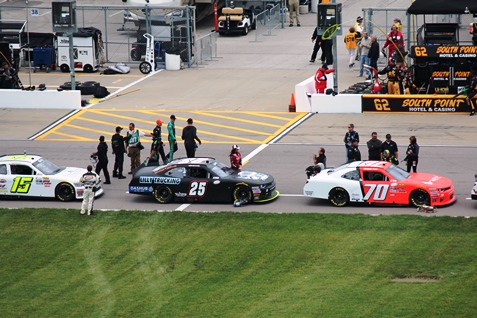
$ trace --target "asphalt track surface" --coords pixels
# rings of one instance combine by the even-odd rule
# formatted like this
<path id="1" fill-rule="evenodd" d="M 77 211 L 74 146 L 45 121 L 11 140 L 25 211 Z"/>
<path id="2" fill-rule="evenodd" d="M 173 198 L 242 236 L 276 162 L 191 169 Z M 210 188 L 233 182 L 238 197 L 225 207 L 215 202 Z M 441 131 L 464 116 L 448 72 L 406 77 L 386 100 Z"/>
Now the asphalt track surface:
<path id="1" fill-rule="evenodd" d="M 365 143 L 372 131 L 377 131 L 381 139 L 390 132 L 403 153 L 410 135 L 415 135 L 421 147 L 418 171 L 440 174 L 450 178 L 454 183 L 457 202 L 451 206 L 440 208 L 437 213 L 420 215 L 476 216 L 477 203 L 469 199 L 474 180 L 475 144 L 475 118 L 464 115 L 323 114 L 288 113 L 288 104 L 295 84 L 314 74 L 317 65 L 308 62 L 312 47 L 310 39 L 317 16 L 310 14 L 301 16 L 302 28 L 277 29 L 275 36 L 264 38 L 262 42 L 252 42 L 253 31 L 247 37 L 219 37 L 219 59 L 198 68 L 175 71 L 163 71 L 144 76 L 134 69 L 128 75 L 112 76 L 77 73 L 77 81 L 99 81 L 113 93 L 106 99 L 79 111 L 30 109 L 24 110 L 0 109 L 0 116 L 3 128 L 0 138 L 0 153 L 21 153 L 26 149 L 28 153 L 40 154 L 59 165 L 84 167 L 89 164 L 89 156 L 96 148 L 99 135 L 105 135 L 108 141 L 117 125 L 127 127 L 128 122 L 135 122 L 140 129 L 147 131 L 153 128 L 156 119 L 160 118 L 167 123 L 169 114 L 177 115 L 178 136 L 188 117 L 194 118 L 199 137 L 205 141 L 198 149 L 197 156 L 210 156 L 227 163 L 231 144 L 239 144 L 246 161 L 244 169 L 263 171 L 272 174 L 276 179 L 281 196 L 275 201 L 265 204 L 255 204 L 236 208 L 229 204 L 174 204 L 160 205 L 151 197 L 126 194 L 129 179 L 119 180 L 112 178 L 112 184 L 104 186 L 105 194 L 95 201 L 95 210 L 130 209 L 168 211 L 212 212 L 221 211 L 246 212 L 250 211 L 284 213 L 292 212 L 319 213 L 418 214 L 413 207 L 368 206 L 361 203 L 341 208 L 334 207 L 327 201 L 302 197 L 302 189 L 306 180 L 304 169 L 311 164 L 311 156 L 321 146 L 325 147 L 329 166 L 337 166 L 344 161 L 345 152 L 342 140 L 348 123 L 354 123 L 361 136 L 361 151 L 364 159 L 367 155 Z M 2 199 L 0 204 L 3 208 L 42 207 L 78 209 L 81 202 L 60 203 L 54 200 L 27 199 Z M 20 77 L 27 85 L 31 76 L 33 84 L 44 83 L 53 88 L 69 80 L 69 76 L 60 72 L 27 74 L 24 70 Z M 343 87 L 356 82 L 357 69 L 339 68 L 339 85 Z M 346 65 L 346 54 L 339 49 L 338 65 Z M 185 156 L 184 147 L 180 143 L 177 157 Z M 344 6 L 354 15 L 351 1 Z M 114 159 L 110 156 L 110 174 Z M 127 157 L 124 166 L 127 172 L 128 162 Z"/>

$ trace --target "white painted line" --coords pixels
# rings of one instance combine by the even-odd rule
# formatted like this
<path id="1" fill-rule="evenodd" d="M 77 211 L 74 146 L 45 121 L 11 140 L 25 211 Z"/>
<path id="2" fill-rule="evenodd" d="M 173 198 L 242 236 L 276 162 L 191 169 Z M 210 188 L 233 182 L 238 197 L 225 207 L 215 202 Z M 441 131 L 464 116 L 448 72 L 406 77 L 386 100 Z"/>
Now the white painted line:
<path id="1" fill-rule="evenodd" d="M 174 210 L 177 211 L 183 211 L 185 209 L 189 206 L 191 205 L 189 204 L 183 204 L 176 209 Z"/>
<path id="2" fill-rule="evenodd" d="M 50 14 L 51 11 L 48 11 L 44 13 L 39 16 L 42 16 Z"/>
<path id="3" fill-rule="evenodd" d="M 36 134 L 28 138 L 28 140 L 33 140 L 39 136 L 45 133 L 70 117 L 74 115 L 80 111 L 79 109 L 75 110 L 74 110 L 66 115 L 55 122 L 51 124 Z"/>
<path id="4" fill-rule="evenodd" d="M 109 99 L 109 98 L 116 97 L 116 95 L 117 95 L 131 87 L 156 74 L 160 72 L 164 71 L 164 69 L 160 69 L 160 70 L 152 72 L 146 76 L 135 81 L 110 94 L 106 97 L 102 99 L 101 100 L 101 101 L 105 101 Z M 81 108 L 83 109 L 87 109 L 97 104 L 95 103 L 96 104 L 91 104 L 88 106 Z"/>

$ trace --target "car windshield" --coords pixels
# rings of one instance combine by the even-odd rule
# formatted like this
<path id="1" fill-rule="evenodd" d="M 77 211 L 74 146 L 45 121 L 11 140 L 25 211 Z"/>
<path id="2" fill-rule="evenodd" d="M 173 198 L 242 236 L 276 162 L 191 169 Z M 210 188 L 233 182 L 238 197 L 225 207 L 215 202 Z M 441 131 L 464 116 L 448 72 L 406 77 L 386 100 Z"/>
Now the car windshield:
<path id="1" fill-rule="evenodd" d="M 222 163 L 218 161 L 213 161 L 209 167 L 210 167 L 213 173 L 221 178 L 225 177 L 232 174 L 234 170 L 230 168 Z"/>
<path id="2" fill-rule="evenodd" d="M 33 163 L 33 166 L 45 175 L 51 175 L 56 174 L 63 170 L 63 168 L 61 168 L 49 161 L 43 158 L 40 158 L 39 160 Z"/>
<path id="3" fill-rule="evenodd" d="M 390 175 L 398 181 L 406 179 L 410 176 L 410 174 L 401 168 L 393 164 L 386 169 L 386 170 Z"/>

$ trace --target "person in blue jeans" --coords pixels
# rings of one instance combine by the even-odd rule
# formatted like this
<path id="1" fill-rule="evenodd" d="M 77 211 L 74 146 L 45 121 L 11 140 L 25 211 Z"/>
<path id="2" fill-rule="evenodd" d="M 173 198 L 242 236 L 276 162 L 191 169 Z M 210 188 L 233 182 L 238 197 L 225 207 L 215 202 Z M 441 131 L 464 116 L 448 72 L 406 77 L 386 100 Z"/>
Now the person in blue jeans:
<path id="1" fill-rule="evenodd" d="M 368 35 L 367 31 L 363 31 L 361 41 L 359 42 L 360 58 L 360 66 L 359 73 L 358 77 L 362 77 L 364 73 L 363 71 L 364 69 L 363 65 L 370 65 L 370 60 L 368 56 L 369 50 L 371 46 L 371 40 Z M 370 73 L 369 69 L 366 69 L 366 73 L 367 77 L 369 77 L 371 73 Z"/>

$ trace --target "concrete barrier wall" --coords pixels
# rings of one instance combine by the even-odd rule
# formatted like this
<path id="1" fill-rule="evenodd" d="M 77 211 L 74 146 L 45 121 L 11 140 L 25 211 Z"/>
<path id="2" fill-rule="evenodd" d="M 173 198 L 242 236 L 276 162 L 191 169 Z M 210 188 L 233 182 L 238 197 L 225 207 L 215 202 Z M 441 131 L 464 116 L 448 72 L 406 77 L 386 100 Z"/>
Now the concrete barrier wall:
<path id="1" fill-rule="evenodd" d="M 2 97 L 2 108 L 12 108 L 55 109 L 77 109 L 81 108 L 81 94 L 79 90 L 71 91 L 62 91 L 60 92 L 51 90 L 39 91 L 27 91 L 12 89 L 0 89 L 0 93 Z"/>
<path id="2" fill-rule="evenodd" d="M 316 94 L 314 76 L 313 76 L 295 85 L 295 97 L 296 111 L 299 112 L 338 113 L 362 113 L 362 94 L 339 94 L 335 96 L 322 94 Z M 327 87 L 333 89 L 334 83 L 332 76 L 328 76 Z"/>

